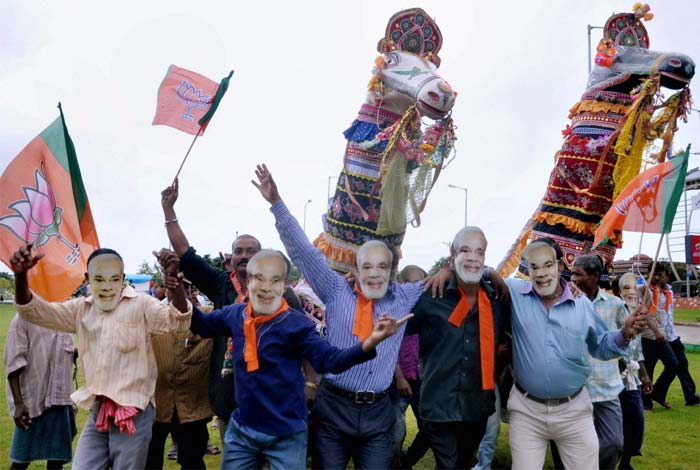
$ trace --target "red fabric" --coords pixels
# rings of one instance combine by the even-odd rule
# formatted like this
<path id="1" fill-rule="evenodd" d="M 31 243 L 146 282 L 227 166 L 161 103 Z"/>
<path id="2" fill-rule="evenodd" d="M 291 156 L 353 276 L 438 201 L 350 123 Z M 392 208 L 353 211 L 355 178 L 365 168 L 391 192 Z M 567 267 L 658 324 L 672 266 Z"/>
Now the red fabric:
<path id="1" fill-rule="evenodd" d="M 101 404 L 95 424 L 98 431 L 103 432 L 108 432 L 110 423 L 108 419 L 113 417 L 114 425 L 119 427 L 121 433 L 128 432 L 129 436 L 133 436 L 136 430 L 133 419 L 139 411 L 136 407 L 128 406 L 124 407 L 119 405 L 107 397 L 100 397 Z"/>
<path id="2" fill-rule="evenodd" d="M 257 370 L 259 366 L 257 347 L 256 327 L 259 325 L 267 322 L 289 309 L 286 299 L 282 298 L 279 308 L 272 315 L 265 315 L 253 316 L 252 304 L 248 301 L 246 312 L 246 318 L 244 321 L 244 326 L 245 346 L 244 357 L 246 364 L 246 371 L 251 372 Z"/>
<path id="3" fill-rule="evenodd" d="M 484 289 L 480 288 L 478 294 L 478 310 L 480 354 L 481 364 L 482 386 L 482 390 L 495 390 L 495 385 L 494 375 L 495 373 L 495 356 L 493 314 L 490 300 Z M 449 323 L 456 327 L 460 327 L 471 310 L 471 306 L 464 293 L 460 287 L 460 300 L 448 319 Z"/>

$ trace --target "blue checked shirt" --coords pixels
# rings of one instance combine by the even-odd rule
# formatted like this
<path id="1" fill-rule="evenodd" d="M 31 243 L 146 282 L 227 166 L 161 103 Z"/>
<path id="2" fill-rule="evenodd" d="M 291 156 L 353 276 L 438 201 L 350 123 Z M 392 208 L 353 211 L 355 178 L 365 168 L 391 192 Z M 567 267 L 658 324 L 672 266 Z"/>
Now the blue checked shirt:
<path id="1" fill-rule="evenodd" d="M 665 291 L 671 291 L 671 285 L 666 285 L 663 291 L 659 289 L 658 300 L 658 310 L 660 314 L 661 322 L 666 338 L 669 343 L 674 341 L 680 337 L 675 333 L 673 313 L 673 303 L 667 306 Z"/>
<path id="2" fill-rule="evenodd" d="M 624 388 L 620 375 L 618 363 L 616 359 L 604 361 L 590 357 L 591 372 L 586 384 L 592 402 L 598 402 L 614 400 Z M 600 318 L 606 325 L 608 330 L 615 331 L 621 327 L 628 312 L 622 300 L 598 288 L 598 293 L 593 301 L 593 305 Z"/>
<path id="3" fill-rule="evenodd" d="M 358 345 L 358 339 L 352 333 L 357 294 L 344 277 L 329 267 L 322 253 L 311 244 L 297 220 L 293 217 L 284 203 L 280 201 L 272 206 L 270 210 L 275 215 L 277 229 L 288 255 L 311 286 L 313 290 L 326 306 L 325 316 L 329 343 L 337 348 L 347 348 Z M 389 388 L 392 381 L 405 328 L 403 324 L 395 334 L 379 344 L 376 349 L 377 354 L 376 358 L 351 368 L 340 374 L 325 373 L 324 380 L 335 386 L 352 392 L 363 391 L 381 392 Z M 398 320 L 409 314 L 421 295 L 423 283 L 396 284 L 392 281 L 384 298 L 374 301 L 373 314 L 376 322 L 380 314 L 385 313 Z"/>
<path id="4" fill-rule="evenodd" d="M 585 297 L 574 298 L 567 284 L 559 300 L 547 311 L 542 300 L 534 290 L 530 282 L 510 278 L 505 280 L 510 291 L 513 346 L 513 367 L 514 379 L 531 394 L 540 398 L 553 399 L 569 396 L 584 386 L 591 370 L 586 351 L 599 359 L 608 360 L 624 354 L 627 342 L 619 331 L 610 331 L 597 314 L 590 300 Z"/>

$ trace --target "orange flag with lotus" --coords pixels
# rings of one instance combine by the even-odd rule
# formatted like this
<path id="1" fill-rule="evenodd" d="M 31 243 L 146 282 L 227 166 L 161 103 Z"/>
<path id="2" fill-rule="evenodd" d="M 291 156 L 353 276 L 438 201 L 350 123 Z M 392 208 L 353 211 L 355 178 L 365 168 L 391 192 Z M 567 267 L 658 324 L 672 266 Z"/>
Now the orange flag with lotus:
<path id="1" fill-rule="evenodd" d="M 28 274 L 30 288 L 43 298 L 52 301 L 66 300 L 80 285 L 87 270 L 86 261 L 90 253 L 100 246 L 72 140 L 69 136 L 62 112 L 60 117 L 29 143 L 9 164 L 0 178 L 0 258 L 9 267 L 9 259 L 18 248 L 32 242 L 35 251 L 46 254 Z"/>

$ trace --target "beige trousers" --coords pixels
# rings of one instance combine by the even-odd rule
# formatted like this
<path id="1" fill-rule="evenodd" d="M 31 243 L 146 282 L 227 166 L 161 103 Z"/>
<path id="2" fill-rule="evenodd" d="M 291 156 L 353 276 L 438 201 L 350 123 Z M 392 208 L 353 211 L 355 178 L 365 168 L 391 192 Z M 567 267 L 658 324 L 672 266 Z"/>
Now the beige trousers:
<path id="1" fill-rule="evenodd" d="M 510 444 L 513 470 L 524 470 L 543 469 L 549 439 L 555 441 L 566 469 L 577 470 L 598 470 L 598 456 L 599 446 L 592 415 L 593 407 L 586 388 L 570 402 L 555 406 L 548 406 L 526 398 L 516 387 L 512 387 L 507 407 L 510 413 Z"/>

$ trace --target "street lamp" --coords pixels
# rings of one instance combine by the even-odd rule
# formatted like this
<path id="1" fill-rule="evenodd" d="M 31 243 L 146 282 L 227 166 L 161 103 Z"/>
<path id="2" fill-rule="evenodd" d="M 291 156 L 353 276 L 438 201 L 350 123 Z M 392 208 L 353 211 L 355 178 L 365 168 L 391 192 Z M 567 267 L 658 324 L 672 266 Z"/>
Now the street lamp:
<path id="1" fill-rule="evenodd" d="M 593 26 L 589 24 L 588 26 L 587 24 L 588 42 L 588 72 L 590 75 L 592 66 L 591 61 L 591 30 L 596 29 L 604 29 L 604 27 L 598 26 Z"/>
<path id="2" fill-rule="evenodd" d="M 464 225 L 466 228 L 467 224 L 467 205 L 468 189 L 465 187 L 458 186 L 450 184 L 447 186 L 451 188 L 463 190 L 465 193 L 464 214 Z"/>
<path id="3" fill-rule="evenodd" d="M 304 208 L 303 226 L 303 230 L 305 234 L 306 220 L 306 216 L 307 208 L 308 204 L 312 202 L 312 200 L 310 199 L 305 203 Z"/>
<path id="4" fill-rule="evenodd" d="M 332 176 L 328 176 L 327 189 L 327 196 L 326 203 L 329 204 L 330 198 L 330 186 L 332 182 L 333 179 L 338 177 L 330 175 Z"/>

